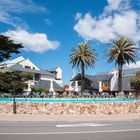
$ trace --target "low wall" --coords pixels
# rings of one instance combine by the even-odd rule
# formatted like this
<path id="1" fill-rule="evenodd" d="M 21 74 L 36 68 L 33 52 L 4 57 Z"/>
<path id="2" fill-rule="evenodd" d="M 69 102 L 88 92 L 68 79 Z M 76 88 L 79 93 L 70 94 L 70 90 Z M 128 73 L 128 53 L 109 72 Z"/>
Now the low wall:
<path id="1" fill-rule="evenodd" d="M 126 103 L 16 103 L 17 107 L 17 113 L 20 114 L 37 114 L 56 115 L 94 115 L 94 114 L 98 115 L 102 114 L 106 115 L 117 114 L 123 114 L 136 113 L 140 113 L 140 101 L 136 102 Z M 9 102 L 9 103 L 0 102 L 0 114 L 12 114 L 13 104 Z"/>

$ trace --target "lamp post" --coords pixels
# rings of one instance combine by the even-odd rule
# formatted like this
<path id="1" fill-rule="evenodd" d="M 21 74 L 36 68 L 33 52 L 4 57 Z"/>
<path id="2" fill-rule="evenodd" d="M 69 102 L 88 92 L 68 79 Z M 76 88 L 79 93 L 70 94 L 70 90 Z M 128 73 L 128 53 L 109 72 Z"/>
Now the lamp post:
<path id="1" fill-rule="evenodd" d="M 16 83 L 15 79 L 16 81 L 16 76 L 12 76 L 13 80 L 13 114 L 16 114 L 16 107 L 15 94 L 16 87 Z"/>

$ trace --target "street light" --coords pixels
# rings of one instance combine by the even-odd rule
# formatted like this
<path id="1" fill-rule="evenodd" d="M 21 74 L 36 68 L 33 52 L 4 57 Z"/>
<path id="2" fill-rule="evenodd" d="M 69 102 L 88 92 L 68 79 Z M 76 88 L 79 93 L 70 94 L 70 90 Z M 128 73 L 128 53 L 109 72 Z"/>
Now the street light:
<path id="1" fill-rule="evenodd" d="M 16 75 L 12 76 L 13 82 L 13 114 L 16 114 L 16 107 L 15 94 L 16 87 L 16 83 L 15 79 L 16 81 L 16 76 L 14 76 Z"/>

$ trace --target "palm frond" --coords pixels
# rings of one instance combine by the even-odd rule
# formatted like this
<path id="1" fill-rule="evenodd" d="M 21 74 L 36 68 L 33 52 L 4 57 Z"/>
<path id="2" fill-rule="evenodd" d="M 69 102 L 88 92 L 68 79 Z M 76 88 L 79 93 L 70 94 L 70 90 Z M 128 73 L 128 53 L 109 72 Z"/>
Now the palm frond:
<path id="1" fill-rule="evenodd" d="M 134 42 L 123 36 L 120 37 L 116 40 L 113 41 L 108 45 L 112 47 L 108 48 L 105 54 L 106 58 L 107 58 L 107 62 L 110 62 L 108 63 L 115 61 L 115 64 L 119 64 L 123 65 L 123 64 L 127 63 L 129 64 L 130 62 L 135 63 L 136 61 L 136 54 L 137 48 Z"/>
<path id="2" fill-rule="evenodd" d="M 82 62 L 84 64 L 86 68 L 89 67 L 93 67 L 96 62 L 96 58 L 94 57 L 96 57 L 95 50 L 89 47 L 88 43 L 82 43 L 78 45 L 78 47 L 72 49 L 72 54 L 70 54 L 70 64 L 72 64 L 72 67 L 77 67 L 77 68 L 81 66 Z"/>

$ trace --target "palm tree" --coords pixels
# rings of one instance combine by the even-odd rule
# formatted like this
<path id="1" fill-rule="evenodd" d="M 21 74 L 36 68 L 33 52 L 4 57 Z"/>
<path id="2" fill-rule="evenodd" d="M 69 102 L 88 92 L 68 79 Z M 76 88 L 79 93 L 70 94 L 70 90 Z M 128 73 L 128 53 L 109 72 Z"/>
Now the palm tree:
<path id="1" fill-rule="evenodd" d="M 84 86 L 85 69 L 85 68 L 89 67 L 93 67 L 96 62 L 95 53 L 94 54 L 95 50 L 91 48 L 90 47 L 88 43 L 82 43 L 80 44 L 75 48 L 72 49 L 72 54 L 70 56 L 70 64 L 71 62 L 73 69 L 74 67 L 79 68 L 80 66 L 82 78 L 81 81 L 81 94 L 83 94 Z"/>
<path id="2" fill-rule="evenodd" d="M 123 65 L 127 63 L 128 65 L 131 61 L 131 63 L 136 63 L 136 52 L 137 48 L 134 42 L 123 36 L 120 36 L 118 39 L 113 41 L 109 44 L 111 47 L 107 49 L 106 54 L 107 60 L 109 63 L 113 61 L 115 61 L 115 65 L 118 65 L 118 92 L 122 92 L 122 69 Z"/>

